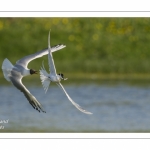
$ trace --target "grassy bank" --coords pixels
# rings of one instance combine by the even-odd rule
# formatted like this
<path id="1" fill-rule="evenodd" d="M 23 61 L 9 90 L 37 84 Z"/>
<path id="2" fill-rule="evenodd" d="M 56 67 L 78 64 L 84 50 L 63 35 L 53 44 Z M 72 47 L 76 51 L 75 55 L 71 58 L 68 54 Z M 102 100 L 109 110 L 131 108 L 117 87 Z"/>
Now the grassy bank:
<path id="1" fill-rule="evenodd" d="M 62 84 L 65 85 L 73 84 L 77 85 L 84 84 L 101 84 L 116 85 L 121 83 L 125 83 L 130 85 L 143 86 L 150 86 L 150 75 L 148 74 L 128 74 L 119 74 L 115 73 L 107 74 L 87 73 L 89 74 L 78 73 L 74 74 L 70 73 L 65 73 L 65 77 L 69 78 L 68 79 L 67 81 L 62 81 Z M 42 86 L 41 82 L 40 77 L 39 75 L 33 75 L 35 76 L 30 76 L 23 78 L 23 82 L 25 85 L 34 86 Z M 0 83 L 4 85 L 12 85 L 4 79 L 3 75 L 0 75 Z M 54 85 L 56 84 L 51 84 Z"/>
<path id="2" fill-rule="evenodd" d="M 99 78 L 104 78 L 108 77 L 113 78 L 119 77 L 122 78 L 131 76 L 138 77 L 148 77 L 150 72 L 150 18 L 0 18 L 0 65 L 4 59 L 4 58 L 8 58 L 13 64 L 19 59 L 24 56 L 34 53 L 39 50 L 43 49 L 47 47 L 47 38 L 49 29 L 51 29 L 51 45 L 53 45 L 61 43 L 66 44 L 66 48 L 60 51 L 53 54 L 54 56 L 55 63 L 57 67 L 57 72 L 62 72 L 66 74 L 76 74 L 77 77 L 88 76 L 86 77 L 93 76 L 90 74 L 96 74 L 95 76 Z M 47 56 L 36 60 L 30 63 L 29 66 L 31 68 L 39 69 L 43 60 L 45 61 L 46 68 L 48 69 L 47 64 Z M 0 75 L 2 76 L 2 72 Z"/>

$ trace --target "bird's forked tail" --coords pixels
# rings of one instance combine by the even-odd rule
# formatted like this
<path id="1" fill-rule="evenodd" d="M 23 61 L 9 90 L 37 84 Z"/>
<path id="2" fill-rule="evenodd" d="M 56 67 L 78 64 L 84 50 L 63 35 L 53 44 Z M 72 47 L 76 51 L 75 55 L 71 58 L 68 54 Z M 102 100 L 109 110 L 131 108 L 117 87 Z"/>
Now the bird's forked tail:
<path id="1" fill-rule="evenodd" d="M 12 68 L 14 67 L 10 61 L 6 58 L 3 62 L 2 65 L 3 74 L 6 80 L 9 81 L 10 81 L 9 77 L 11 73 Z"/>
<path id="2" fill-rule="evenodd" d="M 40 73 L 40 77 L 43 87 L 45 91 L 45 94 L 47 92 L 50 82 L 49 77 L 48 79 L 49 74 L 47 72 L 44 67 L 44 64 L 41 68 Z"/>

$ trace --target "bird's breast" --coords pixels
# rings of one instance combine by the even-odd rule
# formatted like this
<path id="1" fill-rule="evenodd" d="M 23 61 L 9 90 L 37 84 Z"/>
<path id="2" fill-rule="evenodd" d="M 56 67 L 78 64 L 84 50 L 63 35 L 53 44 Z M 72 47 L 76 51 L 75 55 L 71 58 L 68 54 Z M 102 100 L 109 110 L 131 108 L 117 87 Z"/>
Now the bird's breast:
<path id="1" fill-rule="evenodd" d="M 59 76 L 55 76 L 51 75 L 50 78 L 51 81 L 54 82 L 59 82 L 61 80 Z"/>

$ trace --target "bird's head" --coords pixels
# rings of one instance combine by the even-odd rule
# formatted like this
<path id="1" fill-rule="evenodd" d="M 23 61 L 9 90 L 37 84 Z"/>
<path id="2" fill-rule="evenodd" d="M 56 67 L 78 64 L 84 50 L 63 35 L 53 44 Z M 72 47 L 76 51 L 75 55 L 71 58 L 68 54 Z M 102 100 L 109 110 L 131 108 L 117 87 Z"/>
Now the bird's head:
<path id="1" fill-rule="evenodd" d="M 64 78 L 64 74 L 60 73 L 58 74 L 63 80 L 67 80 L 69 78 Z"/>
<path id="2" fill-rule="evenodd" d="M 30 73 L 31 75 L 34 74 L 38 74 L 38 71 L 36 71 L 32 69 L 30 69 Z"/>

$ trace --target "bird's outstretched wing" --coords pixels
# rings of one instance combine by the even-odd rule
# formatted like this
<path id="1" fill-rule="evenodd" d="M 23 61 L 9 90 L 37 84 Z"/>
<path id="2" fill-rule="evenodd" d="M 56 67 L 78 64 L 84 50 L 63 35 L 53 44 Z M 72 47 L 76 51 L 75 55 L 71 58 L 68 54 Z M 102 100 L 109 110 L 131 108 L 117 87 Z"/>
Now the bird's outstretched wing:
<path id="1" fill-rule="evenodd" d="M 39 51 L 35 53 L 24 57 L 16 62 L 16 64 L 22 65 L 23 67 L 27 68 L 28 63 L 33 60 L 41 57 L 48 54 L 48 49 L 44 49 L 44 50 Z M 57 44 L 59 45 L 56 45 L 52 47 L 51 46 L 51 51 L 54 52 L 59 50 L 67 46 L 62 44 Z"/>
<path id="2" fill-rule="evenodd" d="M 10 79 L 13 85 L 19 90 L 24 93 L 25 96 L 34 109 L 38 110 L 40 113 L 40 111 L 45 112 L 42 107 L 42 105 L 38 101 L 28 90 L 22 83 L 22 77 L 18 72 L 12 71 L 11 74 L 12 72 L 12 76 L 10 76 Z"/>
<path id="3" fill-rule="evenodd" d="M 48 41 L 48 61 L 50 74 L 56 76 L 56 70 L 53 58 L 52 53 L 52 49 L 50 45 L 50 32 L 49 30 Z"/>
<path id="4" fill-rule="evenodd" d="M 92 114 L 92 113 L 85 110 L 79 105 L 72 100 L 65 90 L 61 83 L 59 82 L 60 83 L 56 83 L 63 91 L 66 95 L 67 97 L 74 106 L 79 110 L 84 113 L 88 114 Z"/>

